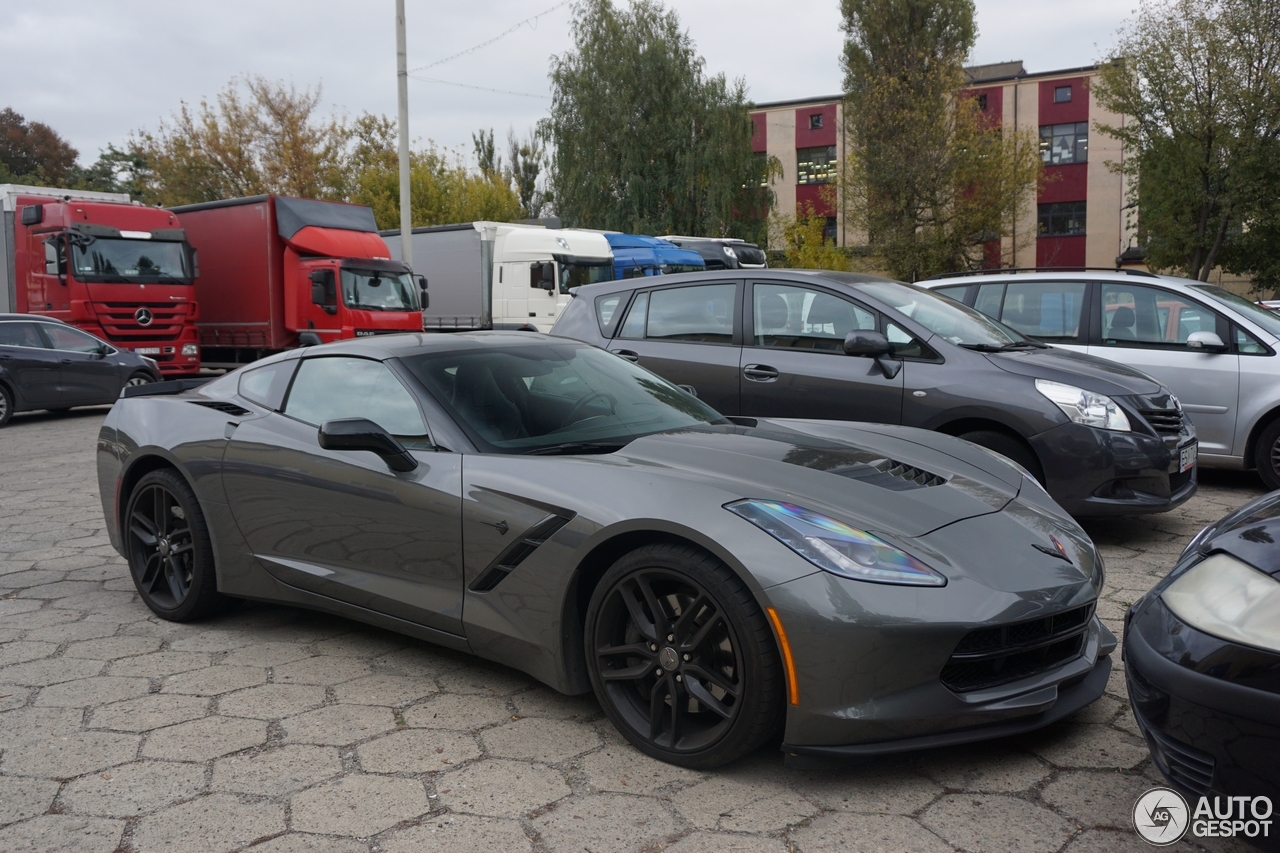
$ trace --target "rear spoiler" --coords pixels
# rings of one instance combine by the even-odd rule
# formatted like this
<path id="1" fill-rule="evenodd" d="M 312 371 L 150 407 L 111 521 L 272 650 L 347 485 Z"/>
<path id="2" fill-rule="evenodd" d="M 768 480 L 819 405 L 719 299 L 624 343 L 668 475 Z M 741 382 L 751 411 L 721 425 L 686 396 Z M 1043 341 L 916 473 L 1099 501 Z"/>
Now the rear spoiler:
<path id="1" fill-rule="evenodd" d="M 121 398 L 127 398 L 145 396 L 176 395 L 199 387 L 217 377 L 201 377 L 197 378 L 171 380 L 132 386 L 127 386 L 122 390 Z"/>

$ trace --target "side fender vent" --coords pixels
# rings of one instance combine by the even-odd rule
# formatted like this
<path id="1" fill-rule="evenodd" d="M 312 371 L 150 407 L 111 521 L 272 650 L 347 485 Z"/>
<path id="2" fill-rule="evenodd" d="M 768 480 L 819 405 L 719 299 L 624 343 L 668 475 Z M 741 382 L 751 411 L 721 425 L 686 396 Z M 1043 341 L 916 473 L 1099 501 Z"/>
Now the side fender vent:
<path id="1" fill-rule="evenodd" d="M 501 552 L 470 586 L 472 592 L 486 592 L 492 590 L 518 566 L 560 529 L 572 519 L 551 513 L 529 529 L 518 539 Z"/>
<path id="2" fill-rule="evenodd" d="M 213 401 L 191 400 L 190 403 L 219 411 L 233 416 L 242 417 L 252 414 L 252 412 L 237 405 L 229 402 L 221 401 Z"/>
<path id="3" fill-rule="evenodd" d="M 947 482 L 945 478 L 919 468 L 887 458 L 831 469 L 831 473 L 895 491 L 902 491 L 942 485 Z"/>

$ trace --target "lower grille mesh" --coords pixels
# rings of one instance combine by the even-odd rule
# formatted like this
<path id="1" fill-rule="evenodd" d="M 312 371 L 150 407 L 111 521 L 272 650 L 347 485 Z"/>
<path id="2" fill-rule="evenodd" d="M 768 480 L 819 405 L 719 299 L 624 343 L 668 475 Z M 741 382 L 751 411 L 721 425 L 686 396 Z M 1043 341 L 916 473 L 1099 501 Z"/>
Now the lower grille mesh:
<path id="1" fill-rule="evenodd" d="M 941 674 L 942 684 L 956 692 L 965 692 L 997 686 L 1048 671 L 1080 655 L 1083 649 L 1085 634 L 1094 607 L 1090 604 L 1040 618 L 973 630 L 962 639 Z"/>

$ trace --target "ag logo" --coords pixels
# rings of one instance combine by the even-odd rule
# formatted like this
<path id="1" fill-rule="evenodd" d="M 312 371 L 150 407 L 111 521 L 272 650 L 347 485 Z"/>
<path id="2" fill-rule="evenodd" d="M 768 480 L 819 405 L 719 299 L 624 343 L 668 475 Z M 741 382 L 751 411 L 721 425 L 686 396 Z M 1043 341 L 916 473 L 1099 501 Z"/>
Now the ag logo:
<path id="1" fill-rule="evenodd" d="M 142 326 L 149 326 L 153 320 L 153 316 L 151 311 L 144 307 L 139 307 L 134 316 L 137 323 Z"/>
<path id="2" fill-rule="evenodd" d="M 1185 799 L 1178 793 L 1170 788 L 1158 787 L 1147 791 L 1137 800 L 1132 815 L 1135 828 L 1144 840 L 1156 846 L 1169 846 L 1181 840 L 1188 830 L 1190 813 Z"/>

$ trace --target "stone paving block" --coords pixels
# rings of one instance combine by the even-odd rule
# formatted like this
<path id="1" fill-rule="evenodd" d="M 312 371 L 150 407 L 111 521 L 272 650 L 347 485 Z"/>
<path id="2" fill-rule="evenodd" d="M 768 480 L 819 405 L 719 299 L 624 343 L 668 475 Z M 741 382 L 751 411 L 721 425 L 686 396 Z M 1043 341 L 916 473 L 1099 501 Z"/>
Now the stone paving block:
<path id="1" fill-rule="evenodd" d="M 26 707 L 0 713 L 0 749 L 7 749 L 23 743 L 43 740 L 78 732 L 82 729 L 83 712 L 78 709 L 46 709 L 31 707 Z"/>
<path id="2" fill-rule="evenodd" d="M 59 599 L 74 596 L 78 596 L 101 591 L 99 583 L 76 581 L 60 581 L 29 587 L 18 594 L 18 599 Z"/>
<path id="3" fill-rule="evenodd" d="M 422 783 L 415 780 L 367 775 L 351 775 L 305 791 L 293 797 L 291 807 L 293 828 L 305 832 L 357 837 L 371 836 L 404 821 L 412 820 L 432 809 Z"/>
<path id="4" fill-rule="evenodd" d="M 957 794 L 946 796 L 929 807 L 920 818 L 920 823 L 947 842 L 969 853 L 1019 853 L 1023 851 L 1058 850 L 1073 836 L 1075 827 L 1045 808 L 1008 796 L 994 795 Z"/>
<path id="5" fill-rule="evenodd" d="M 1131 769 L 1148 759 L 1149 753 L 1144 741 L 1109 726 L 1063 723 L 1028 737 L 1025 742 L 1028 748 L 1055 766 L 1065 768 L 1110 768 Z"/>
<path id="6" fill-rule="evenodd" d="M 398 706 L 410 703 L 437 692 L 437 687 L 432 680 L 378 673 L 336 685 L 334 689 L 335 695 L 339 702 L 352 704 Z"/>
<path id="7" fill-rule="evenodd" d="M 217 790 L 274 796 L 302 789 L 342 773 L 343 765 L 336 748 L 309 745 L 291 744 L 272 749 L 219 759 L 214 766 L 213 788 Z"/>
<path id="8" fill-rule="evenodd" d="M 368 853 L 369 844 L 352 839 L 292 832 L 272 839 L 249 848 L 249 853 Z M 491 850 L 485 853 L 499 853 Z"/>
<path id="9" fill-rule="evenodd" d="M 108 670 L 108 674 L 122 676 L 135 676 L 147 678 L 164 678 L 170 675 L 184 673 L 209 667 L 211 655 L 202 653 L 162 651 L 111 661 Z"/>
<path id="10" fill-rule="evenodd" d="M 19 684 L 29 686 L 45 686 L 97 675 L 104 667 L 103 662 L 83 659 L 50 658 L 0 668 L 0 682 Z"/>
<path id="11" fill-rule="evenodd" d="M 97 676 L 61 683 L 43 688 L 37 696 L 34 705 L 41 707 L 86 707 L 119 701 L 148 694 L 150 687 L 148 679 L 104 676 Z"/>
<path id="12" fill-rule="evenodd" d="M 446 771 L 452 766 L 480 757 L 481 751 L 474 736 L 462 732 L 421 729 L 404 729 L 373 740 L 360 746 L 357 751 L 361 766 L 365 771 L 375 773 L 405 773 L 414 774 Z"/>
<path id="13" fill-rule="evenodd" d="M 396 728 L 392 709 L 367 706 L 338 705 L 329 706 L 288 718 L 282 721 L 288 742 L 323 744 L 344 746 Z"/>
<path id="14" fill-rule="evenodd" d="M 323 687 L 313 685 L 265 684 L 226 694 L 218 698 L 218 709 L 220 713 L 231 716 L 267 719 L 277 719 L 298 714 L 319 706 L 325 701 L 325 691 Z"/>
<path id="15" fill-rule="evenodd" d="M 180 761 L 205 761 L 265 743 L 267 736 L 267 724 L 263 721 L 217 716 L 210 716 L 153 731 L 149 734 L 142 751 L 142 756 Z"/>
<path id="16" fill-rule="evenodd" d="M 799 853 L 901 853 L 906 850 L 915 853 L 951 853 L 953 848 L 912 819 L 897 815 L 866 815 L 837 813 L 821 815 L 807 826 L 792 831 L 789 836 Z"/>
<path id="17" fill-rule="evenodd" d="M 70 778 L 130 761 L 135 758 L 140 737 L 133 735 L 105 732 L 77 732 L 22 744 L 20 748 L 7 749 L 0 764 L 0 773 L 55 779 Z"/>
<path id="18" fill-rule="evenodd" d="M 313 653 L 300 643 L 274 642 L 261 642 L 230 651 L 219 662 L 223 665 L 263 667 L 273 667 L 312 656 Z"/>
<path id="19" fill-rule="evenodd" d="M 466 815 L 446 814 L 424 820 L 421 825 L 394 831 L 380 840 L 381 853 L 422 853 L 426 851 L 445 851 L 455 853 L 531 853 L 532 844 L 519 823 L 513 820 Z"/>
<path id="20" fill-rule="evenodd" d="M 138 698 L 106 705 L 93 709 L 89 724 L 93 728 L 138 732 L 162 728 L 208 715 L 208 700 L 201 697 L 174 695 L 150 694 Z"/>
<path id="21" fill-rule="evenodd" d="M 808 799 L 824 808 L 839 811 L 880 814 L 911 814 L 922 808 L 942 793 L 941 788 L 907 764 L 892 758 L 845 770 L 799 774 L 791 785 Z"/>
<path id="22" fill-rule="evenodd" d="M 0 776 L 0 826 L 9 824 L 45 813 L 52 804 L 59 788 L 58 781 L 10 776 Z"/>
<path id="23" fill-rule="evenodd" d="M 457 669 L 466 665 L 465 661 L 475 660 L 468 655 L 423 642 L 414 642 L 413 645 L 375 657 L 371 662 L 378 671 L 410 677 L 432 678 L 442 673 Z"/>
<path id="24" fill-rule="evenodd" d="M 543 765 L 497 759 L 491 759 L 473 763 L 437 779 L 435 785 L 441 805 L 447 806 L 451 811 L 489 816 L 517 818 L 543 808 L 569 795 L 571 791 L 562 773 Z"/>
<path id="25" fill-rule="evenodd" d="M 56 644 L 109 637 L 116 633 L 120 626 L 107 622 L 87 622 L 64 623 L 32 629 L 26 634 L 26 639 L 47 642 L 52 642 Z M 60 613 L 65 611 L 54 611 Z"/>
<path id="26" fill-rule="evenodd" d="M 236 690 L 266 683 L 266 670 L 260 667 L 228 666 L 215 665 L 202 669 L 171 675 L 163 682 L 162 691 L 166 693 L 177 693 L 202 696 L 215 696 Z"/>
<path id="27" fill-rule="evenodd" d="M 775 838 L 716 832 L 696 831 L 674 843 L 661 848 L 664 853 L 798 853 L 797 849 L 789 847 L 782 839 Z"/>
<path id="28" fill-rule="evenodd" d="M 530 678 L 513 670 L 491 664 L 485 663 L 471 668 L 441 672 L 436 677 L 443 692 L 507 697 L 516 692 L 527 689 L 536 683 Z"/>
<path id="29" fill-rule="evenodd" d="M 104 661 L 146 654 L 160 650 L 161 642 L 158 638 L 135 636 L 118 636 L 83 641 L 72 643 L 63 654 L 68 657 L 85 658 Z"/>
<path id="30" fill-rule="evenodd" d="M 276 803 L 262 802 L 245 802 L 230 794 L 214 794 L 169 808 L 141 819 L 134 833 L 132 846 L 135 853 L 173 853 L 180 850 L 199 850 L 203 853 L 230 853 L 257 839 L 266 838 L 286 830 L 284 806 Z"/>
<path id="31" fill-rule="evenodd" d="M 0 646 L 0 667 L 45 658 L 57 651 L 59 644 L 43 642 L 9 642 Z"/>
<path id="32" fill-rule="evenodd" d="M 787 792 L 753 802 L 749 805 L 734 809 L 721 817 L 718 823 L 718 829 L 733 832 L 764 833 L 775 832 L 802 822 L 818 813 L 819 808 L 794 792 Z"/>
<path id="33" fill-rule="evenodd" d="M 16 709 L 26 705 L 35 689 L 18 685 L 0 684 L 0 712 Z"/>
<path id="34" fill-rule="evenodd" d="M 1043 761 L 1032 754 L 986 744 L 976 744 L 938 752 L 930 756 L 930 760 L 921 763 L 921 772 L 944 788 L 977 792 L 1015 792 L 1025 790 L 1049 777 L 1054 770 Z"/>
<path id="35" fill-rule="evenodd" d="M 1068 718 L 1071 723 L 1090 723 L 1105 724 L 1114 720 L 1128 704 L 1119 700 L 1112 696 L 1105 694 Z"/>
<path id="36" fill-rule="evenodd" d="M 125 827 L 124 821 L 64 815 L 44 815 L 13 825 L 0 830 L 0 849 L 8 853 L 49 853 L 53 851 L 67 851 L 71 853 L 113 853 L 117 848 Z"/>
<path id="37" fill-rule="evenodd" d="M 513 713 L 509 708 L 506 700 L 495 697 L 462 696 L 455 694 L 442 694 L 404 710 L 403 716 L 407 724 L 412 727 L 470 730 L 511 720 Z"/>
<path id="38" fill-rule="evenodd" d="M 533 826 L 547 844 L 554 849 L 587 849 L 622 853 L 651 849 L 679 831 L 679 824 L 664 802 L 659 800 L 616 794 L 597 794 L 571 798 L 559 803 L 549 812 L 533 820 Z"/>
<path id="39" fill-rule="evenodd" d="M 1139 797 L 1152 787 L 1150 780 L 1141 775 L 1130 775 L 1112 771 L 1073 771 L 1060 774 L 1041 791 L 1043 801 L 1065 816 L 1074 820 L 1082 826 L 1094 828 L 1132 829 L 1132 809 Z"/>
<path id="40" fill-rule="evenodd" d="M 204 768 L 198 764 L 159 761 L 141 761 L 112 768 L 100 773 L 87 775 L 71 782 L 62 793 L 61 800 L 69 812 L 110 817 L 130 817 L 145 814 L 167 806 L 172 802 L 190 799 L 205 789 Z"/>
<path id="41" fill-rule="evenodd" d="M 0 624 L 4 624 L 6 628 L 35 629 L 75 623 L 84 618 L 85 614 L 54 608 L 38 609 L 38 602 L 26 601 L 19 602 L 15 600 L 0 600 L 0 605 L 8 603 L 17 603 L 25 605 L 37 605 L 29 610 L 6 614 L 0 607 Z"/>
<path id="42" fill-rule="evenodd" d="M 592 694 L 577 696 L 567 696 L 542 685 L 532 690 L 516 694 L 512 699 L 519 715 L 526 717 L 548 717 L 567 720 L 592 720 L 601 717 L 603 713 L 598 702 Z"/>
<path id="43" fill-rule="evenodd" d="M 628 744 L 615 741 L 581 759 L 579 765 L 590 785 L 598 790 L 641 795 L 653 795 L 663 790 L 678 786 L 693 784 L 703 778 L 701 773 L 653 759 Z"/>
<path id="44" fill-rule="evenodd" d="M 297 684 L 332 685 L 370 675 L 373 671 L 368 663 L 353 657 L 325 656 L 314 656 L 272 668 L 274 683 Z"/>
<path id="45" fill-rule="evenodd" d="M 188 633 L 191 629 L 186 626 L 175 629 L 184 635 L 170 643 L 170 648 L 177 651 L 212 652 L 224 652 L 250 645 L 255 642 L 255 637 L 250 633 L 236 631 L 229 628 L 217 628 L 196 633 Z"/>
<path id="46" fill-rule="evenodd" d="M 548 763 L 557 763 L 600 746 L 600 739 L 592 728 L 581 724 L 550 719 L 526 718 L 484 731 L 481 736 L 490 753 L 496 756 Z"/>
<path id="47" fill-rule="evenodd" d="M 315 650 L 318 654 L 363 659 L 374 658 L 384 654 L 402 649 L 413 641 L 406 637 L 400 637 L 390 632 L 382 631 L 355 631 L 314 643 Z"/>

